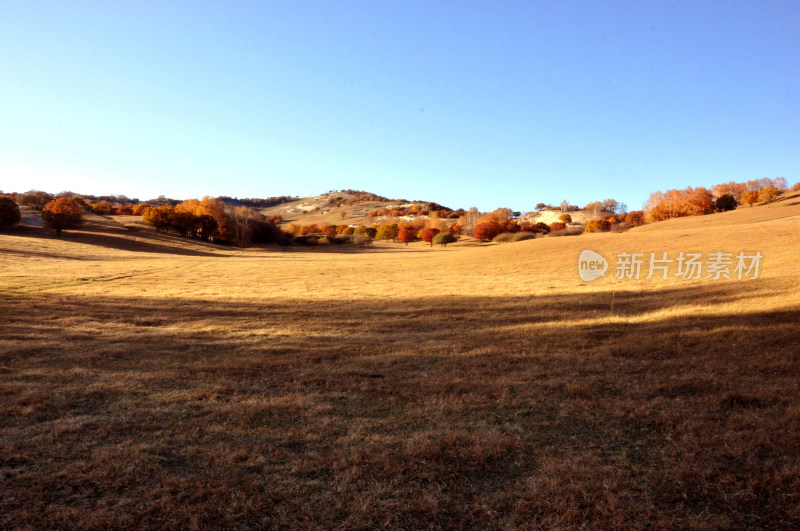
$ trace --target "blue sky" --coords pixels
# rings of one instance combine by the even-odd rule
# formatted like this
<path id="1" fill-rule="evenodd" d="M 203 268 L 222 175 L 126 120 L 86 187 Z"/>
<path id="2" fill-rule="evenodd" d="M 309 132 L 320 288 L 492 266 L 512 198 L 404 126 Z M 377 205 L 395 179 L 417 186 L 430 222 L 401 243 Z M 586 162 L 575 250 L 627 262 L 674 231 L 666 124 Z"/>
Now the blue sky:
<path id="1" fill-rule="evenodd" d="M 391 197 L 432 200 L 454 207 L 533 209 L 537 202 L 587 202 L 612 196 L 637 209 L 654 190 L 781 175 L 794 183 L 800 175 L 800 2 L 298 2 L 40 2 L 5 0 L 0 5 L 0 189 L 7 191 L 42 190 L 152 197 L 314 195 L 333 189 L 363 189 Z"/>

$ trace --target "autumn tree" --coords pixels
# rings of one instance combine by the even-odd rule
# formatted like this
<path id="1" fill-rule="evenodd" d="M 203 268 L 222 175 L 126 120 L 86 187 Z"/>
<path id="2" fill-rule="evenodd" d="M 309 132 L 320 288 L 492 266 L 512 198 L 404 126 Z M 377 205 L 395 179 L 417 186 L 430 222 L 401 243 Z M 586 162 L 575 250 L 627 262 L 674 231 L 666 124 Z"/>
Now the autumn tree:
<path id="1" fill-rule="evenodd" d="M 0 226 L 8 226 L 19 222 L 21 219 L 20 211 L 18 206 L 14 200 L 8 197 L 0 197 Z"/>
<path id="2" fill-rule="evenodd" d="M 638 226 L 645 224 L 645 217 L 643 211 L 639 210 L 640 211 L 633 211 L 625 215 L 624 222 L 626 225 L 631 227 Z"/>
<path id="3" fill-rule="evenodd" d="M 773 201 L 782 194 L 781 190 L 774 186 L 768 186 L 759 190 L 759 201 L 765 203 L 769 203 Z"/>
<path id="4" fill-rule="evenodd" d="M 196 226 L 198 222 L 198 217 L 191 212 L 183 210 L 177 210 L 172 213 L 170 220 L 170 226 L 182 236 L 194 235 L 196 230 Z"/>
<path id="5" fill-rule="evenodd" d="M 162 206 L 149 208 L 143 213 L 142 218 L 144 222 L 154 227 L 157 232 L 167 232 L 172 225 L 172 219 L 174 212 L 174 208 L 171 206 L 166 205 Z"/>
<path id="6" fill-rule="evenodd" d="M 399 227 L 397 238 L 399 241 L 408 245 L 408 243 L 412 242 L 416 240 L 416 234 L 417 230 L 412 226 L 408 225 L 404 225 Z"/>
<path id="7" fill-rule="evenodd" d="M 610 230 L 611 224 L 607 220 L 601 219 L 603 220 L 590 220 L 587 224 L 585 228 L 585 232 L 606 232 Z"/>
<path id="8" fill-rule="evenodd" d="M 400 228 L 398 224 L 390 224 L 388 225 L 382 225 L 378 227 L 375 236 L 376 239 L 387 240 L 397 240 Z"/>
<path id="9" fill-rule="evenodd" d="M 593 219 L 599 219 L 603 210 L 603 203 L 599 201 L 595 201 L 588 204 L 584 207 L 584 210 L 588 211 Z"/>
<path id="10" fill-rule="evenodd" d="M 565 213 L 559 216 L 559 220 L 565 224 L 573 223 L 572 222 L 572 218 L 569 214 Z"/>
<path id="11" fill-rule="evenodd" d="M 610 198 L 602 201 L 601 206 L 603 211 L 614 213 L 618 211 L 619 206 L 619 202 L 614 199 Z"/>
<path id="12" fill-rule="evenodd" d="M 28 206 L 38 211 L 42 211 L 45 206 L 54 199 L 51 194 L 41 191 L 32 190 L 20 195 L 17 199 L 20 205 Z"/>
<path id="13" fill-rule="evenodd" d="M 497 221 L 485 221 L 476 224 L 472 232 L 472 236 L 477 239 L 484 241 L 490 241 L 500 234 L 504 232 L 503 229 Z"/>
<path id="14" fill-rule="evenodd" d="M 747 191 L 747 184 L 730 181 L 731 182 L 717 184 L 711 188 L 711 193 L 718 199 L 725 195 L 728 195 L 733 197 L 737 203 L 741 203 L 745 192 Z"/>
<path id="15" fill-rule="evenodd" d="M 433 247 L 433 240 L 435 236 L 441 232 L 439 229 L 430 227 L 422 230 L 421 239 L 425 242 L 430 243 Z"/>
<path id="16" fill-rule="evenodd" d="M 463 234 L 472 235 L 476 224 L 480 216 L 480 213 L 476 207 L 471 207 L 468 211 L 458 218 L 458 225 L 462 228 Z"/>
<path id="17" fill-rule="evenodd" d="M 146 203 L 140 203 L 138 204 L 133 206 L 131 211 L 132 215 L 141 216 L 149 207 L 150 209 L 150 205 Z"/>
<path id="18" fill-rule="evenodd" d="M 745 192 L 742 199 L 743 203 L 748 205 L 748 206 L 752 207 L 754 203 L 758 202 L 759 198 L 759 192 L 754 190 L 750 190 Z"/>
<path id="19" fill-rule="evenodd" d="M 238 247 L 244 247 L 250 241 L 251 235 L 251 224 L 254 219 L 254 212 L 248 206 L 240 206 L 230 210 L 229 215 L 232 221 L 233 235 L 233 243 Z"/>
<path id="20" fill-rule="evenodd" d="M 48 202 L 43 208 L 41 213 L 43 222 L 45 226 L 56 231 L 56 236 L 60 237 L 64 229 L 69 229 L 81 227 L 82 222 L 82 214 L 80 208 L 73 200 L 63 197 Z"/>
<path id="21" fill-rule="evenodd" d="M 90 205 L 90 208 L 93 213 L 100 215 L 110 215 L 113 210 L 112 204 L 106 201 L 101 202 Z"/>

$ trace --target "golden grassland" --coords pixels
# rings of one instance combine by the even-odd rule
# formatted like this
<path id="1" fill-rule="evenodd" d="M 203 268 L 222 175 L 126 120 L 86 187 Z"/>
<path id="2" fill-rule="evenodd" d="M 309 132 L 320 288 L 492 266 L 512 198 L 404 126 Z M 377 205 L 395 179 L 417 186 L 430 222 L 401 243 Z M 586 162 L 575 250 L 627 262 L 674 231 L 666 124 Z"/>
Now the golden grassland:
<path id="1" fill-rule="evenodd" d="M 383 244 L 367 250 L 336 248 L 282 252 L 276 248 L 228 249 L 126 227 L 126 219 L 93 217 L 83 229 L 57 238 L 39 228 L 16 228 L 0 235 L 0 527 L 241 527 L 363 528 L 800 527 L 800 251 L 800 196 L 769 205 L 649 225 L 625 232 L 539 239 L 504 245 L 460 243 L 443 249 L 422 244 Z M 620 252 L 761 252 L 764 257 L 757 280 L 614 280 L 614 256 Z M 588 247 L 613 262 L 605 278 L 586 284 L 577 275 L 578 253 Z"/>

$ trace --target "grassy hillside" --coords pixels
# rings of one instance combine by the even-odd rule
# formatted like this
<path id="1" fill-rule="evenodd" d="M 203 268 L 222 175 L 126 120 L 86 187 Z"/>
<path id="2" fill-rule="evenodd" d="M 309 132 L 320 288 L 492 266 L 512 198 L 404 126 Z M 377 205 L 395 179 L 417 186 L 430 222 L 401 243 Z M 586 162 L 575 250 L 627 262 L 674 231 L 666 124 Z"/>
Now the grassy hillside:
<path id="1" fill-rule="evenodd" d="M 770 205 L 643 226 L 626 232 L 540 239 L 505 245 L 380 245 L 371 250 L 230 249 L 194 242 L 94 216 L 83 230 L 56 239 L 36 226 L 0 233 L 0 527 L 312 527 L 765 527 L 800 527 L 800 293 L 797 288 L 800 198 L 796 195 Z M 674 259 L 681 252 L 759 252 L 764 256 L 757 280 L 614 279 L 614 258 L 619 252 L 666 252 Z M 578 254 L 592 248 L 612 262 L 606 277 L 586 284 L 577 275 Z"/>

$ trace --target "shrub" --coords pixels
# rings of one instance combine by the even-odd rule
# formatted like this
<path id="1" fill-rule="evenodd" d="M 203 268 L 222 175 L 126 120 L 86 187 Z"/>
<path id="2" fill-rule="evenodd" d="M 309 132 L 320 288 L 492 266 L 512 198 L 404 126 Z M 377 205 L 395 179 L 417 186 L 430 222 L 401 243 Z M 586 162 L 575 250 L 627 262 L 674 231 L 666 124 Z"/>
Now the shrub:
<path id="1" fill-rule="evenodd" d="M 362 247 L 368 246 L 372 244 L 372 239 L 369 235 L 365 233 L 361 233 L 354 236 L 354 243 Z"/>
<path id="2" fill-rule="evenodd" d="M 16 202 L 9 198 L 5 197 L 0 197 L 0 226 L 8 226 L 17 223 L 21 220 L 20 210 Z"/>
<path id="3" fill-rule="evenodd" d="M 563 222 L 554 222 L 549 225 L 550 231 L 558 231 L 563 230 L 566 228 L 566 224 Z"/>
<path id="4" fill-rule="evenodd" d="M 559 215 L 559 220 L 560 220 L 565 224 L 567 224 L 572 223 L 572 219 L 570 215 L 566 213 Z M 551 226 L 552 228 L 552 223 Z"/>
<path id="5" fill-rule="evenodd" d="M 516 234 L 515 233 L 505 232 L 507 233 L 503 233 L 499 234 L 492 239 L 493 242 L 498 243 L 508 243 L 512 241 L 512 237 Z"/>
<path id="6" fill-rule="evenodd" d="M 631 212 L 625 215 L 624 222 L 627 225 L 631 227 L 638 226 L 645 224 L 645 217 L 643 211 L 640 210 Z"/>
<path id="7" fill-rule="evenodd" d="M 457 237 L 449 232 L 443 232 L 445 233 L 440 233 L 435 236 L 432 241 L 432 244 L 439 245 L 443 247 L 447 247 L 447 244 L 452 243 L 457 241 Z"/>
<path id="8" fill-rule="evenodd" d="M 346 236 L 350 236 L 354 234 L 354 228 L 349 226 L 344 228 L 343 229 L 341 232 L 342 235 Z"/>
<path id="9" fill-rule="evenodd" d="M 715 200 L 715 211 L 721 212 L 735 210 L 737 206 L 737 201 L 732 195 L 728 194 L 724 194 Z"/>
<path id="10" fill-rule="evenodd" d="M 591 220 L 586 224 L 585 232 L 605 232 L 610 230 L 611 224 L 606 220 Z"/>
<path id="11" fill-rule="evenodd" d="M 42 220 L 46 226 L 56 231 L 56 236 L 60 237 L 63 229 L 77 228 L 81 226 L 82 222 L 82 216 L 80 207 L 73 201 L 65 197 L 53 200 L 47 203 L 42 210 Z"/>
<path id="12" fill-rule="evenodd" d="M 464 231 L 464 229 L 462 225 L 458 223 L 455 223 L 451 225 L 447 231 L 455 236 L 462 235 Z"/>
<path id="13" fill-rule="evenodd" d="M 511 238 L 511 242 L 515 242 L 527 240 L 534 239 L 536 238 L 536 234 L 532 232 L 524 231 L 522 232 L 514 233 Z"/>
<path id="14" fill-rule="evenodd" d="M 97 203 L 95 204 L 89 205 L 91 211 L 96 214 L 101 215 L 109 215 L 112 213 L 113 209 L 112 205 L 108 202 L 104 202 Z"/>

